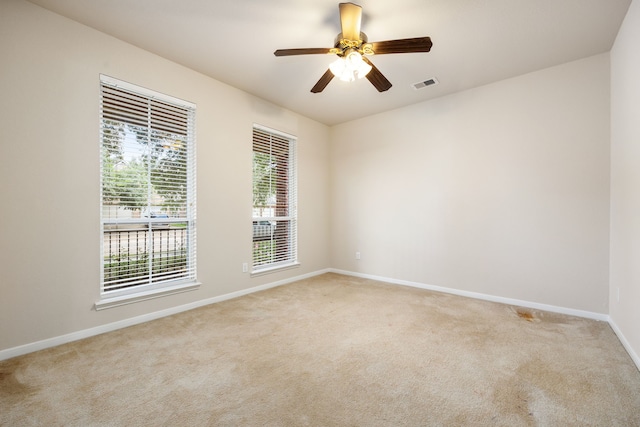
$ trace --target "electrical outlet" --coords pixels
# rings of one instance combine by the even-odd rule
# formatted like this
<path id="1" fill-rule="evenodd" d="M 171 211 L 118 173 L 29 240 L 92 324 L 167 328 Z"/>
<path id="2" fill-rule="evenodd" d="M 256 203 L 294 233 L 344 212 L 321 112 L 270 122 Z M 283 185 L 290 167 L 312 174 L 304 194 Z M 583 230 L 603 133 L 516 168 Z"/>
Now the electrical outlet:
<path id="1" fill-rule="evenodd" d="M 247 273 L 248 271 L 248 262 L 247 264 L 246 262 L 242 264 L 242 271 L 243 273 Z"/>
<path id="2" fill-rule="evenodd" d="M 360 260 L 361 259 L 361 255 L 360 252 L 356 252 L 355 255 L 356 260 Z"/>

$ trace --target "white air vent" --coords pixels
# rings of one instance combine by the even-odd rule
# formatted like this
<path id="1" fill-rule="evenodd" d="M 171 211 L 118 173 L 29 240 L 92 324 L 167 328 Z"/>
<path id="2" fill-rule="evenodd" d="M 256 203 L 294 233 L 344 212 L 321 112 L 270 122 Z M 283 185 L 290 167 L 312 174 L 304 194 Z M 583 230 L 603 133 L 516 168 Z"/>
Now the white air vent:
<path id="1" fill-rule="evenodd" d="M 418 90 L 426 87 L 438 84 L 438 82 L 436 78 L 431 78 L 424 81 L 419 82 L 411 85 L 414 90 Z"/>

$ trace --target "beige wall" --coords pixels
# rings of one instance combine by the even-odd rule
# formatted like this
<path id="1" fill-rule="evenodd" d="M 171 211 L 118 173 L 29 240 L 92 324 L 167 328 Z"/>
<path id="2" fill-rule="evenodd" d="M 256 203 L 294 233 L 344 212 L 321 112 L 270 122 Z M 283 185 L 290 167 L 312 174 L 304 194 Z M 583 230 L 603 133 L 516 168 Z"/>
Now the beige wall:
<path id="1" fill-rule="evenodd" d="M 604 54 L 333 127 L 331 139 L 332 267 L 349 271 L 590 312 L 608 313 L 609 163 L 609 57 Z M 361 252 L 361 260 L 355 260 L 355 251 Z"/>
<path id="2" fill-rule="evenodd" d="M 0 303 L 0 351 L 165 310 L 332 267 L 343 270 L 598 313 L 609 313 L 636 352 L 640 352 L 638 259 L 640 202 L 638 167 L 640 129 L 637 123 L 640 66 L 634 47 L 640 38 L 640 10 L 635 0 L 612 52 L 612 154 L 610 163 L 609 55 L 600 55 L 330 128 L 20 0 L 0 1 Z M 98 74 L 102 73 L 197 103 L 198 229 L 199 290 L 97 312 L 92 307 L 98 298 L 99 255 Z M 241 272 L 241 263 L 250 261 L 251 175 L 251 126 L 255 122 L 298 136 L 300 268 L 253 279 Z M 609 198 L 611 193 L 611 266 L 609 274 Z"/>
<path id="3" fill-rule="evenodd" d="M 324 210 L 328 202 L 328 128 L 166 60 L 20 0 L 0 1 L 0 266 L 0 350 L 11 348 L 143 315 L 328 268 L 328 222 Z M 197 103 L 198 276 L 203 286 L 195 291 L 96 312 L 92 308 L 99 295 L 99 173 L 98 102 L 100 73 Z M 242 263 L 251 261 L 251 131 L 254 122 L 298 136 L 300 268 L 253 278 L 242 272 Z"/>
<path id="4" fill-rule="evenodd" d="M 636 0 L 631 5 L 611 52 L 611 121 L 612 125 L 611 150 L 611 233 L 610 316 L 634 354 L 636 363 L 640 368 L 640 79 L 640 59 L 638 47 L 640 43 L 640 3 Z"/>

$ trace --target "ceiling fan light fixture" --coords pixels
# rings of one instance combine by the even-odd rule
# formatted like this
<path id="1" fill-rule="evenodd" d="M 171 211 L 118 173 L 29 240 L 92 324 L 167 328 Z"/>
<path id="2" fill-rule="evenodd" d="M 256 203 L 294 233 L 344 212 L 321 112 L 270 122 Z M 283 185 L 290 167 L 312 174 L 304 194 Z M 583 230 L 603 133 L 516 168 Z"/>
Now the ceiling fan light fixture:
<path id="1" fill-rule="evenodd" d="M 342 81 L 350 82 L 366 76 L 371 71 L 372 66 L 362 60 L 362 56 L 358 51 L 352 50 L 342 57 L 340 57 L 329 66 L 331 72 Z"/>
<path id="2" fill-rule="evenodd" d="M 311 89 L 312 93 L 321 93 L 335 76 L 344 81 L 352 81 L 366 76 L 370 83 L 380 92 L 384 92 L 393 87 L 391 83 L 369 59 L 362 56 L 419 52 L 429 52 L 432 46 L 431 37 L 420 37 L 382 41 L 369 43 L 367 35 L 361 30 L 362 7 L 353 3 L 340 3 L 339 6 L 341 31 L 335 39 L 333 48 L 310 48 L 278 49 L 274 52 L 274 56 L 285 56 L 315 54 L 334 54 L 339 57 L 326 71 Z"/>

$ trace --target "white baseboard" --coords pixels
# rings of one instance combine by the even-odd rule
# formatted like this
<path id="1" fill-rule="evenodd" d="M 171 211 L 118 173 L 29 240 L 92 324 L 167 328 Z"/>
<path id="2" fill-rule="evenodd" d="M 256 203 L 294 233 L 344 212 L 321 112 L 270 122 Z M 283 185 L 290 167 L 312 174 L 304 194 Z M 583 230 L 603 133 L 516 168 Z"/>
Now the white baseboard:
<path id="1" fill-rule="evenodd" d="M 174 307 L 95 327 L 15 347 L 3 350 L 0 350 L 0 361 L 41 350 L 109 332 L 142 323 L 190 310 L 203 306 L 227 300 L 264 290 L 312 277 L 329 272 L 329 268 L 302 275 L 245 289 L 238 291 Z"/>
<path id="2" fill-rule="evenodd" d="M 0 361 L 37 351 L 124 328 L 175 314 L 211 304 L 228 300 L 330 272 L 357 277 L 451 294 L 495 302 L 570 315 L 608 322 L 640 371 L 640 357 L 634 352 L 626 338 L 615 323 L 605 314 L 548 305 L 478 293 L 430 285 L 414 282 L 330 268 L 298 276 L 245 289 L 238 291 L 143 315 L 43 340 L 3 350 L 0 350 Z"/>
<path id="3" fill-rule="evenodd" d="M 544 304 L 515 299 L 501 297 L 492 295 L 449 288 L 408 281 L 342 270 L 334 269 L 329 270 L 335 273 L 396 284 L 434 291 L 483 300 L 505 304 L 552 312 L 603 321 L 609 321 L 609 314 L 598 313 Z"/>
<path id="4" fill-rule="evenodd" d="M 611 327 L 638 369 L 640 371 L 640 358 L 633 349 L 624 335 L 608 314 L 598 313 L 526 301 L 473 292 L 441 287 L 414 282 L 348 271 L 336 269 L 329 269 L 330 272 L 357 277 L 424 289 L 494 302 L 552 312 L 586 318 L 601 321 L 606 321 Z"/>
<path id="5" fill-rule="evenodd" d="M 610 318 L 609 323 L 615 333 L 625 349 L 632 359 L 639 371 L 640 369 L 640 357 L 635 352 L 626 338 L 615 322 Z"/>

